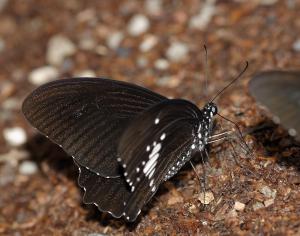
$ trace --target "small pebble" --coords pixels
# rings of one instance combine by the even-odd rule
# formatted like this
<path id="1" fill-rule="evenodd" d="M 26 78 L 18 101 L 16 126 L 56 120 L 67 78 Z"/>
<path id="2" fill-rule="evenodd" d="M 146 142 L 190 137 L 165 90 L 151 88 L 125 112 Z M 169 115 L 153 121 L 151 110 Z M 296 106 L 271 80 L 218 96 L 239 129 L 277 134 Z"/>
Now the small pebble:
<path id="1" fill-rule="evenodd" d="M 146 0 L 145 3 L 145 10 L 146 10 L 148 14 L 153 15 L 159 15 L 162 11 L 162 0 Z"/>
<path id="2" fill-rule="evenodd" d="M 199 13 L 191 18 L 189 22 L 189 27 L 192 28 L 200 30 L 204 30 L 208 25 L 210 22 L 212 18 L 215 13 L 215 4 L 216 0 L 206 0 Z"/>
<path id="3" fill-rule="evenodd" d="M 148 30 L 150 26 L 150 22 L 148 18 L 145 16 L 141 14 L 136 14 L 138 15 L 134 15 L 130 20 L 127 27 L 128 33 L 132 36 L 138 36 L 144 33 Z"/>
<path id="4" fill-rule="evenodd" d="M 300 50 L 300 39 L 297 39 L 293 44 L 293 49 L 297 52 L 299 52 Z"/>
<path id="5" fill-rule="evenodd" d="M 145 53 L 146 52 L 150 51 L 158 42 L 158 38 L 156 36 L 150 35 L 146 37 L 145 38 L 142 42 L 139 47 L 140 51 Z"/>
<path id="6" fill-rule="evenodd" d="M 141 56 L 137 58 L 137 65 L 141 68 L 145 68 L 148 64 L 148 59 L 145 57 Z"/>
<path id="7" fill-rule="evenodd" d="M 0 83 L 0 99 L 4 99 L 4 100 L 8 98 L 9 96 L 14 95 L 12 94 L 16 91 L 16 87 L 14 83 L 7 81 L 2 82 L 4 83 Z"/>
<path id="8" fill-rule="evenodd" d="M 169 198 L 167 204 L 169 205 L 173 205 L 177 203 L 182 203 L 183 202 L 183 198 L 180 196 L 173 196 Z"/>
<path id="9" fill-rule="evenodd" d="M 265 207 L 269 207 L 270 205 L 274 204 L 274 199 L 269 199 L 265 201 L 264 202 Z"/>
<path id="10" fill-rule="evenodd" d="M 8 2 L 8 0 L 0 0 L 0 12 L 4 9 Z"/>
<path id="11" fill-rule="evenodd" d="M 0 154 L 0 164 L 9 162 L 11 166 L 17 166 L 19 161 L 22 160 L 29 158 L 30 154 L 26 150 L 16 149 L 11 149 L 8 153 Z"/>
<path id="12" fill-rule="evenodd" d="M 115 50 L 115 49 L 119 48 L 120 45 L 124 37 L 124 36 L 122 32 L 115 32 L 111 34 L 107 37 L 106 42 L 107 46 L 111 49 Z"/>
<path id="13" fill-rule="evenodd" d="M 51 66 L 44 66 L 35 69 L 31 71 L 28 77 L 29 78 L 29 82 L 37 86 L 41 85 L 48 82 L 52 81 L 58 78 L 59 74 L 58 70 L 55 67 Z"/>
<path id="14" fill-rule="evenodd" d="M 108 51 L 107 47 L 103 45 L 98 45 L 97 47 L 96 45 L 95 52 L 99 55 L 103 56 L 107 55 Z"/>
<path id="15" fill-rule="evenodd" d="M 184 43 L 178 42 L 173 42 L 169 47 L 167 50 L 166 55 L 170 61 L 176 62 L 180 62 L 186 59 L 187 55 L 189 51 L 189 50 L 188 46 Z"/>
<path id="16" fill-rule="evenodd" d="M 257 2 L 261 5 L 263 5 L 267 6 L 275 4 L 278 0 L 261 0 Z"/>
<path id="17" fill-rule="evenodd" d="M 5 49 L 5 42 L 1 37 L 0 39 L 0 53 L 4 51 Z"/>
<path id="18" fill-rule="evenodd" d="M 79 48 L 83 50 L 94 50 L 97 44 L 96 44 L 95 40 L 91 37 L 84 37 L 80 39 L 79 44 Z"/>
<path id="19" fill-rule="evenodd" d="M 169 64 L 168 60 L 161 58 L 159 59 L 157 59 L 154 63 L 154 67 L 158 70 L 167 70 L 169 68 Z"/>
<path id="20" fill-rule="evenodd" d="M 60 35 L 53 35 L 55 36 L 51 37 L 48 43 L 46 58 L 47 62 L 52 65 L 56 65 L 57 66 L 63 63 L 64 59 L 69 56 L 72 56 L 76 51 L 77 50 L 75 45 L 71 40 L 64 36 Z"/>
<path id="21" fill-rule="evenodd" d="M 259 202 L 255 202 L 252 207 L 253 207 L 254 212 L 255 211 L 265 207 L 263 203 Z"/>
<path id="22" fill-rule="evenodd" d="M 6 128 L 3 130 L 3 134 L 4 138 L 9 145 L 14 146 L 19 146 L 23 144 L 27 141 L 27 136 L 23 128 L 19 127 L 13 127 L 11 128 Z"/>
<path id="23" fill-rule="evenodd" d="M 230 218 L 236 218 L 238 215 L 236 210 L 234 209 L 232 209 L 232 210 L 228 212 L 227 216 Z"/>
<path id="24" fill-rule="evenodd" d="M 214 199 L 214 196 L 212 192 L 205 192 L 205 195 L 204 192 L 201 192 L 199 195 L 198 200 L 203 204 L 207 205 L 211 203 Z"/>
<path id="25" fill-rule="evenodd" d="M 74 76 L 77 77 L 96 77 L 96 73 L 92 70 L 83 70 L 85 71 L 81 71 L 75 74 Z"/>
<path id="26" fill-rule="evenodd" d="M 273 190 L 267 186 L 264 186 L 259 189 L 259 190 L 264 196 L 268 198 L 273 198 L 273 200 L 276 196 L 276 192 L 278 191 L 274 190 Z"/>
<path id="27" fill-rule="evenodd" d="M 240 202 L 236 201 L 234 205 L 234 209 L 238 211 L 243 211 L 245 208 L 245 204 Z"/>
<path id="28" fill-rule="evenodd" d="M 19 169 L 19 173 L 23 175 L 32 175 L 36 173 L 38 169 L 38 168 L 35 162 L 31 161 L 27 161 L 29 160 L 25 161 L 24 161 L 20 164 Z"/>

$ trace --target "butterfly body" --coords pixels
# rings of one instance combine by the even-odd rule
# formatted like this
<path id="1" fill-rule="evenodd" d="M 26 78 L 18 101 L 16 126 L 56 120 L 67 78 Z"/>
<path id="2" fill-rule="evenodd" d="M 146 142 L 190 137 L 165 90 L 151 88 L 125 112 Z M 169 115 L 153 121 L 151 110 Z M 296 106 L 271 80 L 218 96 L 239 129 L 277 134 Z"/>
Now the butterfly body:
<path id="1" fill-rule="evenodd" d="M 178 99 L 168 99 L 147 89 L 127 83 L 113 80 L 96 78 L 75 78 L 55 81 L 40 87 L 27 97 L 23 104 L 23 112 L 28 121 L 41 132 L 63 148 L 68 154 L 72 155 L 74 160 L 80 171 L 78 182 L 85 189 L 84 203 L 94 203 L 102 211 L 108 212 L 115 217 L 123 217 L 129 221 L 134 221 L 139 214 L 142 208 L 156 192 L 160 184 L 175 175 L 184 164 L 190 160 L 195 152 L 203 151 L 211 134 L 213 116 L 217 114 L 217 108 L 215 104 L 209 102 L 202 110 L 188 100 Z"/>

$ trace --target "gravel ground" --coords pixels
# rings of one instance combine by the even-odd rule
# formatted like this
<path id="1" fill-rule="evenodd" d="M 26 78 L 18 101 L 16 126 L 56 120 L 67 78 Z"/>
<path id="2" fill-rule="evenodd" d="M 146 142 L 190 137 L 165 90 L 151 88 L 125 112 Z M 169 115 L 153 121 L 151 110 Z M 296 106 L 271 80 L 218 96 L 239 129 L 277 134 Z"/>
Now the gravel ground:
<path id="1" fill-rule="evenodd" d="M 108 1 L 90 0 L 86 1 L 72 0 L 61 1 L 55 0 L 0 0 L 0 201 L 0 234 L 13 235 L 165 235 L 300 235 L 300 146 L 279 126 L 273 124 L 269 115 L 259 108 L 248 94 L 247 84 L 252 75 L 260 71 L 270 69 L 299 69 L 300 55 L 300 1 L 294 0 L 281 1 L 277 0 L 232 1 L 212 0 L 203 1 L 191 0 L 112 0 Z M 143 211 L 137 222 L 129 224 L 98 212 L 95 207 L 82 205 L 82 191 L 76 183 L 77 170 L 68 156 L 58 147 L 39 135 L 24 119 L 20 111 L 23 98 L 37 86 L 51 80 L 73 76 L 92 76 L 107 77 L 139 84 L 169 97 L 179 97 L 188 99 L 201 106 L 243 69 L 246 59 L 250 65 L 243 78 L 218 99 L 219 110 L 221 114 L 237 122 L 246 135 L 245 139 L 253 151 L 253 156 L 245 154 L 237 141 L 234 149 L 238 156 L 238 165 L 234 160 L 234 155 L 228 142 L 210 146 L 210 158 L 206 170 L 208 204 L 204 206 L 199 182 L 191 168 L 187 166 L 174 178 L 161 186 L 159 191 Z M 209 70 L 208 86 L 205 90 L 205 75 L 204 44 L 208 46 Z M 200 176 L 204 176 L 202 165 L 199 161 L 195 167 Z"/>

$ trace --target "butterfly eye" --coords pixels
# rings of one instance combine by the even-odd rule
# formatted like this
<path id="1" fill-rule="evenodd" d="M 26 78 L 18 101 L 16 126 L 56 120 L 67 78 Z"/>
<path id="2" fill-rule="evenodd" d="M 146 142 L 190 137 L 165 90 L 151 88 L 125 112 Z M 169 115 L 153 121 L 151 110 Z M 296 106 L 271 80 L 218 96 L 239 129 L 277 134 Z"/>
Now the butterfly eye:
<path id="1" fill-rule="evenodd" d="M 211 105 L 211 111 L 214 117 L 218 112 L 218 109 L 216 104 L 214 103 L 209 104 Z"/>

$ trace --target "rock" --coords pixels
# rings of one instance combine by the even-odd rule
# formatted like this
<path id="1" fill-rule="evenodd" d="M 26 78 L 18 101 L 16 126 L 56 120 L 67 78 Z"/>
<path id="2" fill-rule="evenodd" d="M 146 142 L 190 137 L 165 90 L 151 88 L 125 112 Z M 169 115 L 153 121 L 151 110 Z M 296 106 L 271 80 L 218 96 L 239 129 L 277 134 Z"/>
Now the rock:
<path id="1" fill-rule="evenodd" d="M 215 13 L 215 4 L 216 0 L 209 0 L 205 2 L 201 9 L 199 13 L 191 18 L 189 22 L 189 27 L 193 29 L 204 30 L 210 22 L 212 18 Z"/>
<path id="2" fill-rule="evenodd" d="M 148 65 L 148 61 L 147 57 L 139 56 L 141 57 L 138 57 L 136 62 L 138 66 L 138 67 L 143 68 L 144 68 Z"/>
<path id="3" fill-rule="evenodd" d="M 0 39 L 0 53 L 4 51 L 5 49 L 5 42 L 1 37 Z M 0 10 L 1 12 L 1 8 Z M 1 7 L 1 6 L 0 5 L 0 7 Z"/>
<path id="4" fill-rule="evenodd" d="M 18 99 L 14 97 L 7 99 L 2 102 L 2 107 L 4 110 L 8 110 L 12 111 L 15 110 L 19 110 L 21 106 L 22 103 L 23 102 Z"/>
<path id="5" fill-rule="evenodd" d="M 0 187 L 3 187 L 14 182 L 15 181 L 16 173 L 16 168 L 9 163 L 5 163 L 4 165 L 0 165 Z M 2 188 L 1 189 L 2 191 Z"/>
<path id="6" fill-rule="evenodd" d="M 3 11 L 6 6 L 8 2 L 8 0 L 0 0 L 0 11 L 1 13 L 2 9 Z"/>
<path id="7" fill-rule="evenodd" d="M 120 45 L 124 37 L 123 33 L 121 32 L 115 32 L 111 34 L 107 37 L 106 42 L 107 46 L 111 49 L 117 49 Z"/>
<path id="8" fill-rule="evenodd" d="M 267 6 L 275 4 L 278 0 L 261 0 L 257 2 L 261 5 Z"/>
<path id="9" fill-rule="evenodd" d="M 169 68 L 169 64 L 168 60 L 161 58 L 159 59 L 157 59 L 154 63 L 154 67 L 159 70 L 167 70 Z"/>
<path id="10" fill-rule="evenodd" d="M 297 52 L 299 52 L 300 50 L 300 39 L 297 39 L 293 44 L 293 49 Z"/>
<path id="11" fill-rule="evenodd" d="M 13 127 L 11 128 L 6 128 L 3 130 L 3 134 L 4 138 L 9 145 L 14 146 L 19 146 L 24 144 L 27 140 L 27 136 L 23 128 L 19 127 Z"/>
<path id="12" fill-rule="evenodd" d="M 270 205 L 274 204 L 274 199 L 269 199 L 265 201 L 264 202 L 265 207 L 269 207 Z"/>
<path id="13" fill-rule="evenodd" d="M 141 52 L 147 52 L 151 50 L 158 42 L 158 38 L 157 37 L 153 35 L 150 35 L 146 37 L 145 38 L 140 45 L 139 48 Z"/>
<path id="14" fill-rule="evenodd" d="M 108 51 L 107 47 L 103 45 L 98 45 L 97 47 L 96 45 L 95 52 L 96 53 L 99 55 L 103 56 L 107 55 Z"/>
<path id="15" fill-rule="evenodd" d="M 30 72 L 29 76 L 29 82 L 37 86 L 41 85 L 48 82 L 52 81 L 58 78 L 59 74 L 58 70 L 55 67 L 51 66 L 45 66 L 37 68 Z"/>
<path id="16" fill-rule="evenodd" d="M 252 207 L 253 207 L 254 212 L 255 211 L 265 207 L 263 203 L 259 202 L 255 202 Z"/>
<path id="17" fill-rule="evenodd" d="M 236 201 L 234 205 L 234 209 L 238 211 L 243 211 L 245 208 L 245 204 L 240 202 Z"/>
<path id="18" fill-rule="evenodd" d="M 212 192 L 205 192 L 205 195 L 204 192 L 201 192 L 199 195 L 198 200 L 203 204 L 207 205 L 211 203 L 214 199 L 214 196 Z"/>
<path id="19" fill-rule="evenodd" d="M 176 62 L 180 62 L 186 59 L 189 49 L 187 45 L 185 43 L 177 42 L 173 42 L 169 47 L 167 50 L 166 55 L 170 61 Z"/>
<path id="20" fill-rule="evenodd" d="M 267 186 L 262 186 L 259 190 L 264 196 L 268 198 L 273 198 L 273 200 L 276 196 L 277 191 L 275 190 L 273 190 Z"/>
<path id="21" fill-rule="evenodd" d="M 94 50 L 97 44 L 93 38 L 91 37 L 84 37 L 80 39 L 79 44 L 79 48 L 83 50 Z"/>
<path id="22" fill-rule="evenodd" d="M 150 22 L 148 18 L 145 16 L 141 14 L 136 14 L 138 15 L 134 15 L 130 20 L 127 27 L 128 33 L 132 36 L 138 36 L 144 33 L 148 30 L 150 26 Z"/>
<path id="23" fill-rule="evenodd" d="M 71 40 L 66 37 L 62 35 L 53 35 L 55 36 L 51 37 L 48 43 L 47 53 L 46 55 L 46 59 L 49 64 L 57 66 L 63 63 L 64 59 L 69 56 L 72 56 L 77 50 L 76 46 L 74 44 Z"/>
<path id="24" fill-rule="evenodd" d="M 145 10 L 146 10 L 148 14 L 153 15 L 158 15 L 162 13 L 162 0 L 146 0 L 145 3 Z"/>
<path id="25" fill-rule="evenodd" d="M 178 196 L 171 196 L 168 200 L 167 204 L 169 205 L 173 205 L 177 203 L 182 203 L 183 202 L 183 198 L 181 196 L 177 195 Z"/>
<path id="26" fill-rule="evenodd" d="M 0 99 L 5 101 L 5 99 L 6 99 L 12 95 L 14 95 L 12 94 L 16 91 L 16 87 L 15 84 L 9 81 L 2 81 L 4 82 L 0 82 Z"/>
<path id="27" fill-rule="evenodd" d="M 17 166 L 19 161 L 22 160 L 29 158 L 30 154 L 25 150 L 15 149 L 11 149 L 8 153 L 0 154 L 0 163 L 4 163 L 9 162 L 11 166 Z"/>
<path id="28" fill-rule="evenodd" d="M 74 76 L 77 77 L 96 77 L 96 73 L 92 70 L 83 70 L 85 71 L 81 71 L 75 74 Z"/>
<path id="29" fill-rule="evenodd" d="M 35 162 L 31 161 L 27 161 L 29 160 L 25 161 L 24 161 L 20 164 L 19 169 L 19 173 L 23 175 L 32 175 L 36 173 L 38 169 L 38 168 Z"/>

